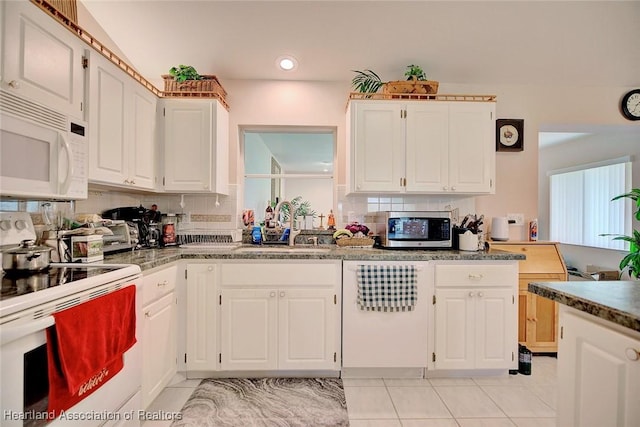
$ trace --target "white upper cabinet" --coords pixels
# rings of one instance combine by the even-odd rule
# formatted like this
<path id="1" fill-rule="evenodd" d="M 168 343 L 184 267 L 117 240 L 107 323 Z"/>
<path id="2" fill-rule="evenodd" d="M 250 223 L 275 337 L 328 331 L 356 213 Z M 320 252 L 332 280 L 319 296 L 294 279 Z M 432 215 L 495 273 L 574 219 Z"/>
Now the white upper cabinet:
<path id="1" fill-rule="evenodd" d="M 229 156 L 229 112 L 216 100 L 185 100 L 167 99 L 163 101 L 164 107 L 164 187 L 166 191 L 228 194 Z"/>
<path id="2" fill-rule="evenodd" d="M 92 52 L 89 63 L 89 89 L 90 161 L 89 180 L 96 183 L 139 189 L 153 190 L 156 182 L 155 151 L 155 126 L 157 98 L 123 71 L 99 54 Z"/>
<path id="3" fill-rule="evenodd" d="M 83 111 L 84 85 L 83 55 L 85 46 L 83 42 L 32 3 L 27 1 L 4 1 L 0 3 L 3 41 L 1 87 L 12 92 L 43 104 L 78 119 L 85 119 Z"/>
<path id="4" fill-rule="evenodd" d="M 494 192 L 495 163 L 494 159 L 495 107 L 494 102 L 396 101 L 351 101 L 348 115 L 351 143 L 349 155 L 350 183 L 352 192 L 415 193 L 442 193 L 485 194 Z"/>

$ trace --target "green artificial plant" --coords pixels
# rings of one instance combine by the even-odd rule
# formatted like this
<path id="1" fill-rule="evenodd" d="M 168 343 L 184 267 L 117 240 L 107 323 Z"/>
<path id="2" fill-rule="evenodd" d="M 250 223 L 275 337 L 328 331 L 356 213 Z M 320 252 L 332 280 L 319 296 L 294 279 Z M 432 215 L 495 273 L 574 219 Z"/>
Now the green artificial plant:
<path id="1" fill-rule="evenodd" d="M 426 76 L 423 70 L 420 66 L 414 65 L 407 65 L 407 69 L 404 74 L 408 81 L 409 80 L 418 80 L 422 81 L 427 80 Z"/>
<path id="2" fill-rule="evenodd" d="M 195 69 L 194 67 L 190 66 L 182 65 L 178 65 L 178 67 L 173 67 L 169 70 L 169 74 L 174 77 L 175 80 L 179 82 L 183 82 L 187 80 L 202 80 L 203 78 Z"/>
<path id="3" fill-rule="evenodd" d="M 619 265 L 620 270 L 628 269 L 630 277 L 640 278 L 640 230 L 633 230 L 632 236 L 620 235 L 616 235 L 613 240 L 621 240 L 629 243 L 629 252 L 622 259 Z M 630 192 L 615 197 L 611 200 L 613 201 L 625 198 L 631 199 L 635 205 L 635 211 L 634 216 L 637 221 L 640 221 L 640 188 L 634 188 Z"/>
<path id="4" fill-rule="evenodd" d="M 298 217 L 311 216 L 316 217 L 316 211 L 311 209 L 309 201 L 303 201 L 302 196 L 298 196 L 293 198 L 290 202 L 294 211 L 294 219 Z M 285 204 L 281 206 L 281 211 L 285 221 L 289 221 L 289 206 Z"/>
<path id="5" fill-rule="evenodd" d="M 357 70 L 351 70 L 357 74 L 352 80 L 352 85 L 355 90 L 359 92 L 369 94 L 378 92 L 379 90 L 384 84 L 378 75 L 370 69 L 367 69 L 363 71 Z"/>

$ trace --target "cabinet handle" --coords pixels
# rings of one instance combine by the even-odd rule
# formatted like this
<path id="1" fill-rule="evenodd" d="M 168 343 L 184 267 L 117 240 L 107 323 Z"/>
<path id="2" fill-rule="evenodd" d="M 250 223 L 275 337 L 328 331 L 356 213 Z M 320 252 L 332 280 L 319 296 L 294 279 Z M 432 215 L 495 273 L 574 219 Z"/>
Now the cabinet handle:
<path id="1" fill-rule="evenodd" d="M 285 292 L 283 291 L 280 292 L 280 297 L 285 297 Z"/>
<path id="2" fill-rule="evenodd" d="M 147 318 L 151 317 L 150 312 L 151 311 L 147 311 L 144 313 L 145 317 L 149 317 Z"/>
<path id="3" fill-rule="evenodd" d="M 129 184 L 131 182 L 127 179 L 125 179 L 124 182 L 125 184 Z"/>
<path id="4" fill-rule="evenodd" d="M 483 278 L 483 275 L 481 274 L 470 274 L 469 273 L 468 278 L 472 280 L 477 279 L 479 279 L 478 280 Z"/>
<path id="5" fill-rule="evenodd" d="M 272 297 L 272 298 L 276 296 L 276 292 L 270 292 L 270 297 Z"/>
<path id="6" fill-rule="evenodd" d="M 130 183 L 130 184 L 135 185 L 135 180 L 131 180 Z"/>
<path id="7" fill-rule="evenodd" d="M 627 348 L 625 351 L 627 358 L 632 361 L 638 361 L 640 358 L 640 353 L 638 350 L 631 348 Z"/>
<path id="8" fill-rule="evenodd" d="M 469 292 L 468 296 L 471 297 L 475 296 L 474 295 L 474 293 L 473 292 Z"/>
<path id="9" fill-rule="evenodd" d="M 20 87 L 20 82 L 16 80 L 13 80 L 8 83 L 8 86 L 13 89 L 19 89 Z"/>
<path id="10" fill-rule="evenodd" d="M 157 287 L 163 287 L 167 285 L 169 283 L 166 280 L 165 281 L 157 283 Z"/>

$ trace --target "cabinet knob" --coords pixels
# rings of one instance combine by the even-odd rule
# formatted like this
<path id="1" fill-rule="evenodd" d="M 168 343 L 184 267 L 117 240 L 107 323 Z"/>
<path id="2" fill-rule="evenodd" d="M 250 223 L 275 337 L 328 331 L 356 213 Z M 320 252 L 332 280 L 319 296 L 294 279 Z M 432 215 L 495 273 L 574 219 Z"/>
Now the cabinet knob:
<path id="1" fill-rule="evenodd" d="M 446 191 L 448 190 L 448 186 L 443 186 L 442 189 Z"/>
<path id="2" fill-rule="evenodd" d="M 452 191 L 455 191 L 456 189 L 455 185 L 454 187 L 453 185 L 451 188 Z"/>
<path id="3" fill-rule="evenodd" d="M 627 358 L 632 361 L 636 361 L 640 359 L 640 353 L 638 350 L 631 348 L 627 348 L 625 351 Z"/>
<path id="4" fill-rule="evenodd" d="M 283 291 L 280 292 L 280 297 L 285 297 L 285 292 Z"/>
<path id="5" fill-rule="evenodd" d="M 270 297 L 275 297 L 276 296 L 276 292 L 274 291 L 275 292 L 270 292 Z"/>
<path id="6" fill-rule="evenodd" d="M 468 296 L 471 297 L 475 296 L 474 295 L 474 293 L 473 292 L 469 292 Z"/>
<path id="7" fill-rule="evenodd" d="M 16 80 L 13 80 L 8 83 L 8 86 L 13 89 L 19 89 L 20 87 L 20 82 Z"/>
<path id="8" fill-rule="evenodd" d="M 205 189 L 209 189 L 209 185 L 207 184 L 206 184 L 202 187 Z"/>
<path id="9" fill-rule="evenodd" d="M 478 296 L 481 297 L 483 297 L 483 292 L 478 292 Z"/>
<path id="10" fill-rule="evenodd" d="M 213 266 L 208 266 L 207 270 L 209 271 L 213 271 Z"/>

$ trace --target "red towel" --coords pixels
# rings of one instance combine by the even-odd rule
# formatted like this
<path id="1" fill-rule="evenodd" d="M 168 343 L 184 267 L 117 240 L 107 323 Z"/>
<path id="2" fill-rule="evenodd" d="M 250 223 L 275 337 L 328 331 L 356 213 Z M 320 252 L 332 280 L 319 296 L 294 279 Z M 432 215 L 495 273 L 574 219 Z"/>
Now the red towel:
<path id="1" fill-rule="evenodd" d="M 47 340 L 49 375 L 49 395 L 48 412 L 57 417 L 59 413 L 71 407 L 98 389 L 123 368 L 123 354 L 136 343 L 135 330 L 136 321 L 135 304 L 136 286 L 129 286 L 104 296 L 53 314 L 56 324 L 47 330 Z"/>

